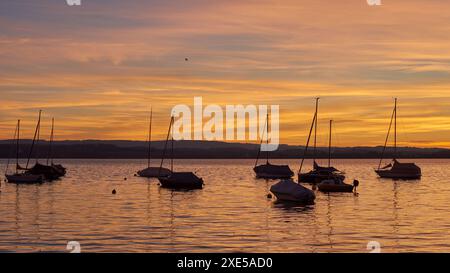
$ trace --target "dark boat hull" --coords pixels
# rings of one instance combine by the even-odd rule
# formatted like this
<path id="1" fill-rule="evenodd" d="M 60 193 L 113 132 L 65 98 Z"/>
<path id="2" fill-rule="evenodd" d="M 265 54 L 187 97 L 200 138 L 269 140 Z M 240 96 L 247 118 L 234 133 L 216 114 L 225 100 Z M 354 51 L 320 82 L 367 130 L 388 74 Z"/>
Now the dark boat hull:
<path id="1" fill-rule="evenodd" d="M 137 172 L 138 176 L 142 177 L 151 178 L 156 178 L 162 176 L 162 177 L 166 177 L 170 175 L 171 173 L 171 171 L 169 169 L 165 168 L 154 167 L 151 167 L 144 169 Z"/>
<path id="2" fill-rule="evenodd" d="M 421 174 L 419 173 L 413 174 L 397 173 L 390 170 L 376 170 L 375 172 L 377 173 L 380 178 L 385 178 L 403 180 L 416 180 L 421 178 Z"/>
<path id="3" fill-rule="evenodd" d="M 342 180 L 346 179 L 344 175 L 336 174 L 322 174 L 310 172 L 308 173 L 306 173 L 298 174 L 298 181 L 302 183 L 309 183 L 316 184 L 328 179 L 337 178 Z"/>
<path id="4" fill-rule="evenodd" d="M 291 178 L 294 174 L 290 168 L 286 165 L 278 165 L 266 164 L 264 165 L 260 165 L 255 167 L 254 170 L 255 173 L 257 178 L 268 179 L 287 179 Z"/>
<path id="5" fill-rule="evenodd" d="M 44 177 L 40 175 L 27 175 L 23 174 L 19 175 L 15 174 L 17 175 L 6 175 L 6 180 L 8 183 L 21 184 L 32 184 L 41 183 L 44 181 Z"/>
<path id="6" fill-rule="evenodd" d="M 42 165 L 40 164 L 36 164 L 33 168 L 29 169 L 26 173 L 30 175 L 40 175 L 44 177 L 44 179 L 50 181 L 58 179 L 64 175 L 62 171 L 58 169 L 53 166 Z"/>
<path id="7" fill-rule="evenodd" d="M 347 184 L 334 185 L 324 184 L 325 185 L 319 184 L 318 187 L 319 191 L 324 192 L 353 192 L 354 186 Z"/>
<path id="8" fill-rule="evenodd" d="M 203 180 L 192 173 L 170 173 L 172 174 L 166 177 L 158 177 L 158 179 L 161 185 L 161 187 L 165 188 L 176 189 L 188 190 L 195 189 L 202 189 L 204 184 Z"/>

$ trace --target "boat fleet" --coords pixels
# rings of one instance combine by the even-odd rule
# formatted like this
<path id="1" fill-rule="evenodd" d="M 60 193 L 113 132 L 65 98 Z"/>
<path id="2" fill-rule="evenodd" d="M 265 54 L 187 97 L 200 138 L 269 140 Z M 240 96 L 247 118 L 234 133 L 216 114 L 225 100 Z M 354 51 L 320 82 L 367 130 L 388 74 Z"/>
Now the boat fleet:
<path id="1" fill-rule="evenodd" d="M 271 186 L 269 197 L 273 194 L 278 201 L 296 202 L 306 204 L 313 204 L 316 197 L 314 190 L 326 193 L 334 192 L 343 193 L 356 193 L 356 189 L 359 185 L 359 180 L 354 180 L 351 184 L 346 182 L 345 172 L 339 170 L 331 165 L 331 153 L 333 120 L 329 120 L 328 166 L 320 166 L 316 160 L 318 120 L 319 108 L 319 98 L 315 99 L 315 110 L 297 176 L 297 182 L 293 178 L 295 174 L 288 165 L 278 165 L 270 163 L 270 154 L 266 151 L 264 164 L 259 164 L 261 157 L 261 147 L 258 152 L 253 170 L 257 179 L 270 179 L 281 180 Z M 15 167 L 13 172 L 9 173 L 10 159 L 8 161 L 5 176 L 8 183 L 39 183 L 56 180 L 66 175 L 66 168 L 59 164 L 55 164 L 53 158 L 52 147 L 54 140 L 54 119 L 52 119 L 50 138 L 48 145 L 46 163 L 40 163 L 39 154 L 35 150 L 40 138 L 41 117 L 42 111 L 40 111 L 32 143 L 28 155 L 25 167 L 19 165 L 20 139 L 20 120 L 18 120 L 14 134 L 15 148 Z M 150 178 L 157 178 L 161 187 L 180 190 L 195 190 L 202 189 L 205 184 L 202 178 L 193 172 L 178 172 L 174 170 L 174 142 L 173 132 L 174 116 L 170 120 L 162 156 L 159 166 L 151 166 L 152 152 L 152 125 L 153 113 L 151 109 L 148 136 L 148 150 L 147 167 L 136 172 L 135 176 Z M 378 167 L 374 170 L 380 178 L 401 179 L 421 179 L 421 169 L 413 163 L 400 163 L 396 157 L 397 147 L 397 98 L 395 103 L 382 153 Z M 394 157 L 388 165 L 381 168 L 392 127 L 394 131 Z M 312 142 L 312 168 L 308 171 L 303 171 L 304 163 L 307 156 L 311 140 Z M 267 115 L 265 129 L 267 143 L 268 141 L 269 114 Z M 163 168 L 165 160 L 170 160 L 170 168 Z M 34 166 L 30 165 L 34 153 Z M 305 186 L 312 185 L 312 190 Z M 262 146 L 264 135 L 260 144 Z"/>
<path id="2" fill-rule="evenodd" d="M 20 144 L 20 131 L 21 121 L 17 120 L 17 125 L 14 133 L 15 151 L 16 158 L 14 172 L 9 174 L 10 159 L 8 159 L 6 170 L 5 172 L 6 182 L 20 184 L 41 183 L 47 181 L 54 181 L 66 175 L 66 168 L 60 164 L 55 164 L 54 162 L 52 149 L 54 138 L 54 117 L 52 120 L 52 124 L 50 138 L 48 145 L 46 163 L 41 163 L 39 157 L 40 153 L 36 150 L 39 143 L 40 137 L 41 119 L 42 111 L 39 111 L 39 115 L 33 139 L 28 155 L 25 167 L 21 166 L 19 162 Z M 30 166 L 33 154 L 33 151 L 35 156 L 34 159 L 35 161 L 34 166 Z"/>

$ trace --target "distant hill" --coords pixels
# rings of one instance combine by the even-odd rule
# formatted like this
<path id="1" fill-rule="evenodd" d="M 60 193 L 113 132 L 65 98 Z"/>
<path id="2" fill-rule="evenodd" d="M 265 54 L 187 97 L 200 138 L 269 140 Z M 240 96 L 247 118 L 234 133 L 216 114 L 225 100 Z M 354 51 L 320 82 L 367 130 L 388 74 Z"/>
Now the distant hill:
<path id="1" fill-rule="evenodd" d="M 147 143 L 143 141 L 111 140 L 85 140 L 77 141 L 68 140 L 54 142 L 53 153 L 55 158 L 146 158 L 147 154 Z M 231 143 L 215 141 L 177 141 L 175 144 L 175 157 L 180 158 L 255 158 L 259 149 L 259 145 L 255 144 L 237 143 Z M 337 147 L 332 149 L 333 158 L 379 158 L 382 151 L 382 147 Z M 439 148 L 428 148 L 398 147 L 398 158 L 450 158 L 450 150 Z M 292 145 L 280 145 L 279 150 L 270 153 L 272 158 L 302 158 L 304 147 Z M 0 140 L 0 158 L 8 158 L 12 149 L 15 154 L 15 146 L 11 144 L 12 140 Z M 153 157 L 157 158 L 161 157 L 164 145 L 164 141 L 154 141 L 152 144 L 152 153 Z M 31 144 L 31 140 L 21 140 L 20 157 L 27 157 Z M 46 157 L 48 149 L 48 143 L 42 140 L 37 147 L 37 151 L 41 157 Z M 328 148 L 322 147 L 317 148 L 319 158 L 328 158 Z M 392 149 L 387 149 L 385 157 L 392 157 Z M 306 157 L 311 157 L 311 149 Z"/>

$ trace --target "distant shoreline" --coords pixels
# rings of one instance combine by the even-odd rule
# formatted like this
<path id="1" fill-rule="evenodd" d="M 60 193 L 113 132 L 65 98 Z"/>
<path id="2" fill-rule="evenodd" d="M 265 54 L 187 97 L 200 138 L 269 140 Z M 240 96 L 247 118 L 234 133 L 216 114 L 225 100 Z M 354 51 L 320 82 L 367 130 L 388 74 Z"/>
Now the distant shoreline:
<path id="1" fill-rule="evenodd" d="M 83 141 L 56 141 L 51 148 L 53 158 L 76 159 L 146 159 L 148 155 L 148 143 L 144 141 L 116 141 L 87 140 Z M 260 146 L 257 144 L 235 143 L 212 141 L 176 141 L 174 151 L 174 158 L 181 159 L 256 159 Z M 332 159 L 380 159 L 384 147 L 378 146 L 376 147 L 332 147 Z M 396 158 L 450 159 L 450 149 L 440 148 L 397 147 Z M 278 150 L 269 154 L 271 159 L 301 159 L 304 154 L 304 146 L 298 146 L 281 144 Z M 16 146 L 9 140 L 0 140 L 0 158 L 14 158 L 16 153 Z M 35 148 L 32 157 L 47 158 L 49 147 L 48 142 L 42 141 Z M 160 159 L 163 153 L 164 141 L 153 141 L 152 145 L 151 156 L 154 160 Z M 27 159 L 31 145 L 31 140 L 23 140 L 20 145 L 19 152 L 19 157 Z M 328 147 L 316 147 L 316 159 L 328 159 Z M 388 147 L 385 152 L 383 158 L 394 158 L 394 152 L 393 147 Z M 313 149 L 309 149 L 306 158 L 310 160 L 313 156 Z M 260 156 L 262 162 L 266 159 L 266 155 L 263 151 Z M 166 153 L 167 159 L 170 153 Z"/>

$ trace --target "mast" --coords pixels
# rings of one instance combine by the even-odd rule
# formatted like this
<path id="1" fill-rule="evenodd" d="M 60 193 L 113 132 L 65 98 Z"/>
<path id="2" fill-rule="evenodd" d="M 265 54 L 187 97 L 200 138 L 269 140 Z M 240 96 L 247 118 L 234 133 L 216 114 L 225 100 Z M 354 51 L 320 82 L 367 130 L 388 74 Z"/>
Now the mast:
<path id="1" fill-rule="evenodd" d="M 19 130 L 20 122 L 20 120 L 18 120 L 18 121 L 15 128 L 14 135 L 12 139 L 12 144 L 10 148 L 8 159 L 6 165 L 5 171 L 5 175 L 7 175 L 11 159 L 13 155 L 14 144 L 17 142 Z M 18 173 L 18 145 L 16 148 L 16 173 Z"/>
<path id="2" fill-rule="evenodd" d="M 148 168 L 150 167 L 151 163 L 151 149 L 152 133 L 152 108 L 151 106 L 150 120 L 149 125 L 149 129 L 148 146 Z"/>
<path id="3" fill-rule="evenodd" d="M 262 134 L 260 144 L 260 148 L 259 146 L 257 157 L 255 163 L 255 167 L 257 167 L 261 152 L 261 148 L 263 141 L 265 131 L 267 131 L 266 126 L 268 126 L 268 113 L 265 121 L 264 129 L 263 127 Z"/>
<path id="4" fill-rule="evenodd" d="M 307 142 L 305 147 L 304 154 L 302 158 L 299 170 L 299 175 L 301 172 L 302 168 L 308 149 L 312 132 L 314 126 L 317 118 L 317 112 L 314 113 L 316 114 L 314 114 L 310 129 L 308 136 Z"/>
<path id="5" fill-rule="evenodd" d="M 174 117 L 172 117 L 171 122 L 171 171 L 173 174 L 173 169 L 174 153 L 174 146 L 173 129 L 173 125 Z"/>
<path id="6" fill-rule="evenodd" d="M 160 176 L 161 171 L 165 157 L 166 152 L 167 148 L 167 145 L 169 138 L 172 126 L 173 120 L 174 119 L 172 115 L 171 119 L 165 143 L 162 156 L 159 170 L 158 177 Z"/>
<path id="7" fill-rule="evenodd" d="M 316 156 L 317 138 L 317 133 L 318 115 L 318 105 L 319 99 L 317 96 L 316 100 L 315 115 L 315 121 L 314 125 L 315 129 L 314 134 L 314 145 L 313 160 L 313 164 L 316 160 Z"/>
<path id="8" fill-rule="evenodd" d="M 52 148 L 54 137 L 54 118 L 52 118 L 52 124 L 50 137 L 48 153 L 47 158 L 46 165 L 48 166 L 51 160 L 52 165 L 53 163 L 52 152 Z"/>
<path id="9" fill-rule="evenodd" d="M 18 120 L 17 129 L 17 133 L 16 150 L 16 173 L 18 173 L 19 165 L 19 148 L 20 132 L 20 119 Z"/>
<path id="10" fill-rule="evenodd" d="M 397 98 L 395 98 L 394 115 L 394 159 L 398 158 L 397 157 Z"/>
<path id="11" fill-rule="evenodd" d="M 39 115 L 38 122 L 36 127 L 35 132 L 32 143 L 28 157 L 25 169 L 28 169 L 29 164 L 31 156 L 32 156 L 33 149 L 35 145 L 36 139 L 36 138 L 38 135 L 38 133 L 40 125 L 41 116 L 42 110 L 39 110 Z"/>
<path id="12" fill-rule="evenodd" d="M 266 165 L 269 165 L 269 151 L 268 147 L 269 143 L 269 113 L 268 111 L 266 118 L 266 149 L 267 147 L 266 156 Z"/>
<path id="13" fill-rule="evenodd" d="M 393 121 L 395 117 L 396 112 L 396 108 L 394 106 L 394 111 L 393 109 L 392 113 L 388 129 L 383 148 L 381 156 L 378 167 L 378 170 L 380 170 L 384 155 L 387 145 L 389 138 L 390 133 L 392 126 Z"/>
<path id="14" fill-rule="evenodd" d="M 333 120 L 330 120 L 329 127 L 329 143 L 328 160 L 328 167 L 331 167 L 331 147 L 332 131 L 332 126 Z"/>

